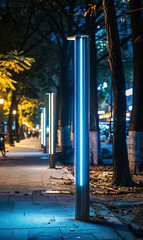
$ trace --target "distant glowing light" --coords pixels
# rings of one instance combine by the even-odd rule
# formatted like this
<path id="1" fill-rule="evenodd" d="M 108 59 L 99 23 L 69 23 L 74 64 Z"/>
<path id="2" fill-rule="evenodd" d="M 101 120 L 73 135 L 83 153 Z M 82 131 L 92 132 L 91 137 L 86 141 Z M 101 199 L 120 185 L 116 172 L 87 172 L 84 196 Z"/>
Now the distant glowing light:
<path id="1" fill-rule="evenodd" d="M 132 111 L 132 106 L 129 106 L 129 111 Z"/>
<path id="2" fill-rule="evenodd" d="M 103 88 L 102 86 L 103 89 L 108 87 L 107 83 L 105 81 L 103 84 Z"/>
<path id="3" fill-rule="evenodd" d="M 13 110 L 12 114 L 13 112 L 13 115 L 16 115 L 16 110 Z"/>
<path id="4" fill-rule="evenodd" d="M 102 88 L 103 87 L 99 86 L 98 85 L 97 90 L 101 90 Z"/>
<path id="5" fill-rule="evenodd" d="M 123 17 L 121 17 L 121 22 L 125 22 L 125 18 Z"/>
<path id="6" fill-rule="evenodd" d="M 110 112 L 103 114 L 99 115 L 99 119 L 102 119 L 111 118 L 111 112 Z"/>
<path id="7" fill-rule="evenodd" d="M 102 83 L 104 84 L 99 84 L 99 87 L 98 85 L 97 90 L 101 90 L 107 88 L 108 86 L 106 82 Z"/>
<path id="8" fill-rule="evenodd" d="M 102 111 L 98 111 L 98 114 L 104 114 L 106 112 L 104 111 L 100 110 Z"/>
<path id="9" fill-rule="evenodd" d="M 126 117 L 126 121 L 130 121 L 130 118 L 128 117 Z"/>
<path id="10" fill-rule="evenodd" d="M 99 115 L 99 119 L 107 119 L 111 118 L 111 112 L 107 112 L 109 113 L 106 113 Z M 130 112 L 126 112 L 126 117 L 130 117 Z M 112 122 L 112 119 L 111 120 Z"/>
<path id="11" fill-rule="evenodd" d="M 133 94 L 133 88 L 129 88 L 131 89 L 126 90 L 126 96 L 129 96 Z"/>
<path id="12" fill-rule="evenodd" d="M 126 112 L 126 117 L 130 117 L 130 112 Z"/>
<path id="13" fill-rule="evenodd" d="M 0 99 L 0 104 L 3 104 L 4 103 L 4 99 Z"/>
<path id="14" fill-rule="evenodd" d="M 67 40 L 75 40 L 76 37 L 74 36 L 70 37 L 67 37 Z"/>
<path id="15" fill-rule="evenodd" d="M 100 25 L 98 25 L 97 28 L 100 29 Z"/>
<path id="16" fill-rule="evenodd" d="M 26 122 L 22 122 L 22 124 L 28 127 L 29 127 L 29 124 Z"/>

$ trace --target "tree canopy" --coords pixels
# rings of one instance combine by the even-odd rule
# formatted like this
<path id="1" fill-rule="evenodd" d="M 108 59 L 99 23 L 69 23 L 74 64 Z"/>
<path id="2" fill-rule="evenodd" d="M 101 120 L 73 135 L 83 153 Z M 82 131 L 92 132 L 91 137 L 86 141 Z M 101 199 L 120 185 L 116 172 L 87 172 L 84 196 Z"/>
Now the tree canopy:
<path id="1" fill-rule="evenodd" d="M 29 70 L 31 67 L 31 65 L 34 61 L 34 59 L 32 58 L 25 57 L 21 55 L 22 53 L 22 52 L 18 54 L 16 50 L 14 51 L 9 51 L 7 55 L 1 54 L 0 55 L 0 90 L 5 91 L 8 89 L 15 90 L 15 88 L 14 84 L 18 83 L 13 79 L 13 73 L 15 73 L 20 74 L 18 73 L 25 70 Z"/>

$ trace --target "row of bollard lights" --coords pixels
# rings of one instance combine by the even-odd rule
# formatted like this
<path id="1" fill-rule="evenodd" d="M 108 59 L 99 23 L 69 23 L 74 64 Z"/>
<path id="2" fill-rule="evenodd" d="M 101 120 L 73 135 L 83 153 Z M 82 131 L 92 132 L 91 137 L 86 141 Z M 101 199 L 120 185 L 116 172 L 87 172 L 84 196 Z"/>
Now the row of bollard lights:
<path id="1" fill-rule="evenodd" d="M 80 220 L 85 220 L 89 219 L 89 46 L 90 40 L 89 36 L 85 35 L 78 35 L 71 37 L 67 38 L 67 40 L 74 40 L 74 148 L 75 170 L 75 219 Z M 56 116 L 55 118 L 56 102 L 56 93 L 49 93 L 49 150 L 50 168 L 55 168 L 55 161 L 54 157 L 55 153 L 55 124 Z M 43 148 L 44 152 L 46 152 L 47 143 L 46 120 L 46 108 L 42 108 L 41 119 L 42 134 L 41 139 L 41 144 Z"/>
<path id="2" fill-rule="evenodd" d="M 50 168 L 55 168 L 55 145 L 56 127 L 56 93 L 48 93 L 49 101 L 49 160 Z M 44 108 L 41 108 L 41 148 L 42 148 L 44 153 L 48 152 L 47 151 L 47 111 L 46 107 L 42 107 Z"/>

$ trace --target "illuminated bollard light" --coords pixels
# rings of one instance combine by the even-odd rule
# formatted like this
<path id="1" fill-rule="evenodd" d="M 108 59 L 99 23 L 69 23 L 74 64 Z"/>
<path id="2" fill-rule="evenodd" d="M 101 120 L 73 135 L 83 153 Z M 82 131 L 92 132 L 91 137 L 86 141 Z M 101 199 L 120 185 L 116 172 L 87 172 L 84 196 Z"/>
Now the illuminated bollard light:
<path id="1" fill-rule="evenodd" d="M 41 117 L 41 148 L 43 148 L 43 110 L 42 108 Z"/>
<path id="2" fill-rule="evenodd" d="M 76 36 L 66 38 L 69 40 L 74 40 L 74 64 L 75 62 L 74 70 L 75 74 L 74 79 L 74 131 L 74 137 L 75 171 L 75 191 L 76 189 L 75 198 L 75 218 L 78 220 L 87 220 L 89 217 L 89 44 L 90 40 L 89 36 L 85 35 L 76 35 Z"/>
<path id="3" fill-rule="evenodd" d="M 55 168 L 55 150 L 56 138 L 55 140 L 56 136 L 56 93 L 48 93 L 49 97 L 49 152 L 50 164 L 50 168 Z"/>
<path id="4" fill-rule="evenodd" d="M 45 154 L 47 151 L 47 116 L 46 111 L 47 113 L 46 108 L 45 106 L 43 109 L 43 150 Z"/>

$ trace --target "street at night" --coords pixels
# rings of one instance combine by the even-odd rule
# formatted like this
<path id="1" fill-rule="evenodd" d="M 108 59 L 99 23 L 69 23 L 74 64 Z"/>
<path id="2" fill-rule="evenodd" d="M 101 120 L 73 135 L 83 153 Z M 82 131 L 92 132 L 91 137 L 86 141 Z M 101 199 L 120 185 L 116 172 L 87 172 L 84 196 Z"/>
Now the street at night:
<path id="1" fill-rule="evenodd" d="M 143 0 L 137 0 L 53 0 L 0 0 L 0 149 L 0 240 L 56 240 L 60 239 L 129 240 L 143 240 L 143 103 L 142 99 L 143 87 Z"/>
<path id="2" fill-rule="evenodd" d="M 74 216 L 74 197 L 75 193 L 74 178 L 68 169 L 68 168 L 57 162 L 55 169 L 49 169 L 49 158 L 48 154 L 43 154 L 40 148 L 39 139 L 32 139 L 21 140 L 21 143 L 17 143 L 15 147 L 11 147 L 7 148 L 8 152 L 6 158 L 0 158 L 0 213 L 1 217 L 0 222 L 0 233 L 1 239 L 79 239 L 122 239 L 125 237 L 131 240 L 135 238 L 128 228 L 104 205 L 92 195 L 91 199 L 90 212 L 91 216 L 90 221 L 85 222 L 75 221 Z"/>

